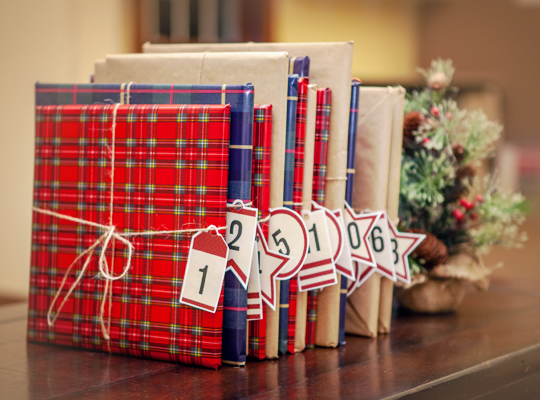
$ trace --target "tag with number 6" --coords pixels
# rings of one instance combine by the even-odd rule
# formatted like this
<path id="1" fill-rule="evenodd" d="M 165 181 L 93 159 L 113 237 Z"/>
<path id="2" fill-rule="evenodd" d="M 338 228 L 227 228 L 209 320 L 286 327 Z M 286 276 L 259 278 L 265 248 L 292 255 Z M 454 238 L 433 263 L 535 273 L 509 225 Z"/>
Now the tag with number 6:
<path id="1" fill-rule="evenodd" d="M 211 232 L 203 231 L 198 233 L 193 236 L 190 247 L 180 298 L 181 303 L 210 312 L 215 313 L 218 303 L 222 288 L 228 255 L 228 247 L 222 236 L 216 230 Z"/>

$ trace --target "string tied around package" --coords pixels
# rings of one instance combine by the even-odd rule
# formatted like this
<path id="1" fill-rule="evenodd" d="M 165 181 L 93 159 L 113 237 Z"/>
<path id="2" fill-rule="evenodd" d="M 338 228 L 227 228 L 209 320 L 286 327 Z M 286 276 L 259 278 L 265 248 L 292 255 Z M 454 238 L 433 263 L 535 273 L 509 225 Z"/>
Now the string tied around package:
<path id="1" fill-rule="evenodd" d="M 32 208 L 34 212 L 73 222 L 105 231 L 91 245 L 77 256 L 67 269 L 51 303 L 47 313 L 47 323 L 49 327 L 53 326 L 65 304 L 84 276 L 97 248 L 101 245 L 101 250 L 98 261 L 99 274 L 105 281 L 101 303 L 99 317 L 102 335 L 107 342 L 110 353 L 110 334 L 112 299 L 112 285 L 114 281 L 124 278 L 131 268 L 132 258 L 135 248 L 128 238 L 139 236 L 145 236 L 198 233 L 204 231 L 215 231 L 218 235 L 220 230 L 226 229 L 226 226 L 217 227 L 213 225 L 203 228 L 172 230 L 152 230 L 137 232 L 120 232 L 113 223 L 114 176 L 115 170 L 115 142 L 117 113 L 120 103 L 114 104 L 111 133 L 111 161 L 110 182 L 109 216 L 107 225 L 94 222 L 34 206 Z M 114 275 L 114 249 L 116 240 L 120 241 L 127 249 L 127 254 L 125 263 L 120 274 Z M 68 290 L 53 316 L 53 311 L 73 267 L 86 256 L 86 258 L 77 277 Z M 111 266 L 107 263 L 106 252 L 110 246 L 113 252 Z M 105 307 L 108 300 L 109 310 L 107 324 L 105 320 Z M 264 222 L 268 219 L 262 219 L 260 223 Z"/>

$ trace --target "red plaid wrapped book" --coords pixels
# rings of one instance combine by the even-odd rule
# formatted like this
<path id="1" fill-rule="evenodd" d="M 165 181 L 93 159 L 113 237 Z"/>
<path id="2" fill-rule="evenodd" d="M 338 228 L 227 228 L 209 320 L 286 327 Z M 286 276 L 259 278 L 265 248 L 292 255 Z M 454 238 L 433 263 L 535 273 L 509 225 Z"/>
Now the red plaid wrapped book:
<path id="1" fill-rule="evenodd" d="M 272 125 L 272 105 L 257 105 L 254 110 L 255 116 L 254 120 L 253 157 L 252 192 L 252 196 L 254 207 L 257 207 L 259 212 L 259 220 L 266 218 L 269 214 L 270 190 L 271 141 Z M 265 359 L 266 327 L 266 306 L 263 300 L 263 319 L 253 321 L 249 321 L 249 350 L 248 355 L 259 359 Z M 261 223 L 262 230 L 266 238 L 268 238 L 268 223 Z"/>
<path id="2" fill-rule="evenodd" d="M 230 105 L 95 105 L 89 106 L 71 105 L 67 106 L 37 106 L 36 111 L 36 141 L 34 203 L 28 333 L 28 340 L 216 368 L 221 364 L 223 290 L 215 314 L 179 303 L 192 233 L 178 231 L 225 226 L 226 220 L 230 119 Z M 108 273 L 119 280 L 106 279 L 98 262 L 103 249 Z M 131 259 L 129 249 L 132 245 L 134 249 Z"/>
<path id="3" fill-rule="evenodd" d="M 295 156 L 294 175 L 293 198 L 293 210 L 300 214 L 302 210 L 303 167 L 304 163 L 304 151 L 306 128 L 307 100 L 309 78 L 299 78 L 298 83 L 298 99 L 297 106 L 296 129 Z M 297 307 L 298 285 L 297 277 L 293 277 L 290 281 L 289 292 L 289 315 L 288 338 L 288 351 L 295 354 L 296 311 Z"/>
<path id="4" fill-rule="evenodd" d="M 312 200 L 323 206 L 326 173 L 328 146 L 331 105 L 331 89 L 327 88 L 317 89 L 316 131 L 315 136 L 314 163 Z M 315 345 L 315 336 L 317 315 L 318 299 L 318 290 L 313 290 L 308 292 L 306 333 L 306 348 L 313 348 Z"/>

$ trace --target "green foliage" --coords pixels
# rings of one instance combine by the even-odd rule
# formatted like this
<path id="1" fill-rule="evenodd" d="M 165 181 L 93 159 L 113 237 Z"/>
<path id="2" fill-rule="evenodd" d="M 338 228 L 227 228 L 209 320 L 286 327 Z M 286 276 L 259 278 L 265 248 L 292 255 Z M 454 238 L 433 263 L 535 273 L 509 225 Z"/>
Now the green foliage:
<path id="1" fill-rule="evenodd" d="M 495 180 L 491 177 L 488 177 L 485 182 L 483 190 L 483 201 L 477 207 L 482 223 L 478 226 L 471 229 L 470 233 L 473 239 L 475 248 L 481 253 L 488 253 L 491 246 L 520 247 L 527 237 L 524 232 L 519 233 L 519 226 L 524 222 L 525 216 L 525 199 L 521 194 L 515 193 L 514 194 L 498 192 Z"/>
<path id="2" fill-rule="evenodd" d="M 426 79 L 427 87 L 420 91 L 414 91 L 406 96 L 405 112 L 418 111 L 424 115 L 424 120 L 414 132 L 412 139 L 405 140 L 402 158 L 399 213 L 401 226 L 407 229 L 413 227 L 425 230 L 433 234 L 447 246 L 450 255 L 466 252 L 475 255 L 487 252 L 492 245 L 519 246 L 527 237 L 517 230 L 524 219 L 523 197 L 518 194 L 506 194 L 498 192 L 494 179 L 489 178 L 480 186 L 473 166 L 492 156 L 502 129 L 501 125 L 488 119 L 482 110 L 471 111 L 459 109 L 455 100 L 447 98 L 451 91 L 458 90 L 450 86 L 454 71 L 451 60 L 433 60 L 429 69 L 419 71 Z M 424 274 L 421 265 L 412 260 L 412 271 Z"/>

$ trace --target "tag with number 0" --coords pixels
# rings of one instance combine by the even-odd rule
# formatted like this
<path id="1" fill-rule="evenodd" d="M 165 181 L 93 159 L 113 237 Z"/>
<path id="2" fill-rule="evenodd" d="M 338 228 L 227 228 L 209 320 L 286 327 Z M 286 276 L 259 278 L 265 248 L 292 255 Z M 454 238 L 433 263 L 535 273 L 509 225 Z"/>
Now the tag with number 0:
<path id="1" fill-rule="evenodd" d="M 227 263 L 227 270 L 232 270 L 246 290 L 247 289 L 251 268 L 253 248 L 255 247 L 255 239 L 257 223 L 257 209 L 244 206 L 233 206 L 228 208 L 227 215 L 227 223 L 226 238 L 229 248 L 229 257 Z"/>
<path id="2" fill-rule="evenodd" d="M 210 312 L 215 313 L 222 288 L 228 255 L 228 248 L 226 243 L 222 236 L 214 231 L 211 232 L 203 231 L 194 235 L 191 242 L 180 298 L 180 302 Z"/>
<path id="3" fill-rule="evenodd" d="M 380 217 L 382 213 L 368 213 L 356 214 L 354 210 L 345 202 L 345 211 L 344 218 L 346 231 L 348 235 L 352 258 L 356 261 L 362 262 L 368 265 L 376 266 L 376 262 L 374 253 L 369 242 L 369 238 L 373 228 Z"/>

